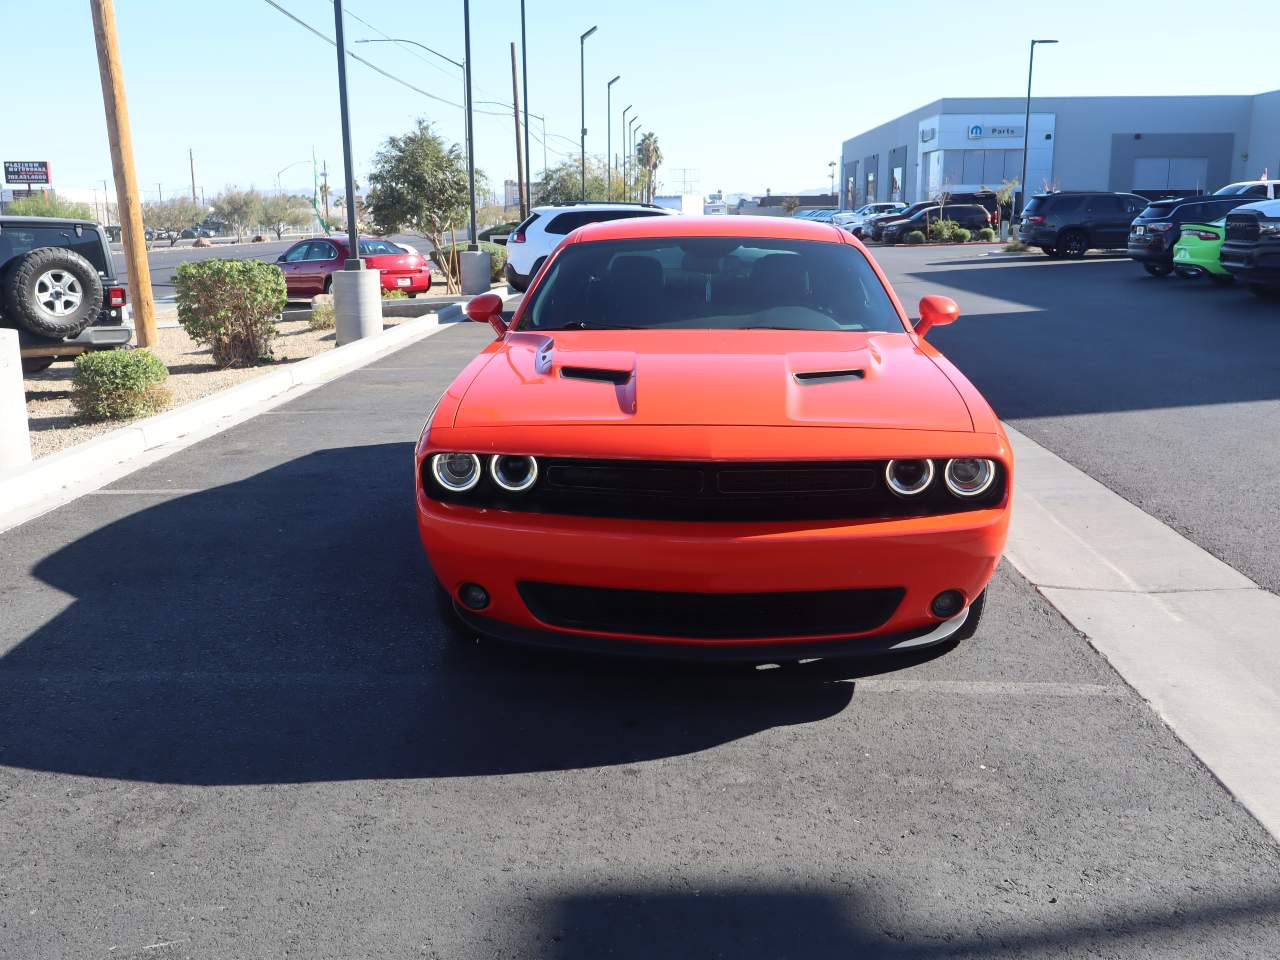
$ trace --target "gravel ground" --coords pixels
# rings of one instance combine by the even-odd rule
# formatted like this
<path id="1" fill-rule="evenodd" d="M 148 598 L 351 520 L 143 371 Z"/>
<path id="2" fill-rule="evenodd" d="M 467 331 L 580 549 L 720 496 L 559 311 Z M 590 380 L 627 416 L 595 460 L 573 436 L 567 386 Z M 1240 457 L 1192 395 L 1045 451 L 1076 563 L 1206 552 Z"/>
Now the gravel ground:
<path id="1" fill-rule="evenodd" d="M 168 383 L 175 406 L 196 400 L 296 361 L 318 354 L 334 346 L 333 331 L 311 331 L 305 319 L 278 323 L 279 334 L 274 347 L 276 362 L 248 368 L 218 369 L 213 362 L 208 348 L 197 346 L 181 328 L 164 328 L 159 331 L 159 343 L 153 350 L 171 371 Z M 25 384 L 33 458 L 39 458 L 115 429 L 128 421 L 91 422 L 79 416 L 71 402 L 73 363 L 59 361 L 45 371 L 26 377 Z M 383 327 L 393 326 L 406 318 L 387 316 Z"/>

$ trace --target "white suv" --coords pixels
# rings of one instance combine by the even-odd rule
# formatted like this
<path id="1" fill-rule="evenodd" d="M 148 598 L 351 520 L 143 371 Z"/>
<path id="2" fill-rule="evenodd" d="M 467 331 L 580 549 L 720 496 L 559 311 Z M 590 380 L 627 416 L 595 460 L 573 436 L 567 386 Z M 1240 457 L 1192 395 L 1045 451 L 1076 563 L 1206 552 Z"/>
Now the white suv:
<path id="1" fill-rule="evenodd" d="M 570 232 L 586 224 L 627 218 L 674 215 L 674 211 L 650 204 L 613 202 L 592 202 L 588 201 L 559 206 L 534 207 L 529 216 L 514 229 L 507 239 L 507 259 L 505 274 L 509 285 L 520 292 L 526 290 L 546 259 Z"/>

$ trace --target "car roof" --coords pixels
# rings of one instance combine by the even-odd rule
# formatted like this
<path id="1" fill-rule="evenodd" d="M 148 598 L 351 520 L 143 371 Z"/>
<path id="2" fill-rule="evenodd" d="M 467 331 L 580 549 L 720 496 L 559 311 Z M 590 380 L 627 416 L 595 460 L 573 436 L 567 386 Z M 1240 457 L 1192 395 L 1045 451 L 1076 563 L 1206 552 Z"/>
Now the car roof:
<path id="1" fill-rule="evenodd" d="M 594 223 L 578 228 L 569 236 L 573 242 L 644 238 L 689 237 L 757 237 L 773 239 L 792 239 L 844 243 L 844 232 L 832 225 L 788 217 L 749 216 L 710 217 L 702 216 L 632 218 Z"/>
<path id="2" fill-rule="evenodd" d="M 646 211 L 672 213 L 670 209 L 658 205 L 626 202 L 603 202 L 578 202 L 570 204 L 540 206 L 532 208 L 531 213 L 545 214 L 580 211 L 642 210 Z"/>
<path id="3" fill-rule="evenodd" d="M 36 226 L 84 226 L 97 227 L 98 223 L 94 220 L 70 218 L 6 215 L 0 215 L 0 224 L 11 225 Z"/>
<path id="4" fill-rule="evenodd" d="M 1262 213 L 1265 217 L 1273 214 L 1280 215 L 1280 199 L 1262 199 L 1233 208 L 1228 215 L 1236 214 L 1248 211 L 1256 211 Z"/>

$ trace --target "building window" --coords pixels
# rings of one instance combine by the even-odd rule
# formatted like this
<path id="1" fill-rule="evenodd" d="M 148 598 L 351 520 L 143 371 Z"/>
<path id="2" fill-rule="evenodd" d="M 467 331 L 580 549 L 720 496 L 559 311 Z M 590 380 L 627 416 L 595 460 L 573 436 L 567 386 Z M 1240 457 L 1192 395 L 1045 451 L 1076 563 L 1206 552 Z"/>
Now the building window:
<path id="1" fill-rule="evenodd" d="M 865 202 L 876 202 L 877 198 L 876 189 L 876 175 L 875 171 L 868 171 L 866 174 L 866 191 Z"/>
<path id="2" fill-rule="evenodd" d="M 890 193 L 887 199 L 893 201 L 903 201 L 903 189 L 904 167 L 900 165 L 891 168 L 891 174 Z"/>

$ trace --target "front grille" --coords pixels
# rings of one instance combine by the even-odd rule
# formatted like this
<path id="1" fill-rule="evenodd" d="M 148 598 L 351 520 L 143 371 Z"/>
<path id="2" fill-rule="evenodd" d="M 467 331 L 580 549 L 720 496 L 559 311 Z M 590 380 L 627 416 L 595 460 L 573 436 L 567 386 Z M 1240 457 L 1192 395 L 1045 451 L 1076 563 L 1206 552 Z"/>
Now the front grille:
<path id="1" fill-rule="evenodd" d="M 773 638 L 792 636 L 842 636 L 864 633 L 884 625 L 897 609 L 905 592 L 900 588 L 723 594 L 613 589 L 527 581 L 518 582 L 519 593 L 532 614 L 548 626 L 586 631 L 710 640 Z"/>
<path id="2" fill-rule="evenodd" d="M 461 494 L 445 491 L 431 479 L 428 461 L 424 461 L 424 488 L 430 497 L 446 502 L 522 512 L 631 519 L 692 521 L 757 521 L 895 518 L 955 513 L 991 507 L 1003 500 L 1003 474 L 983 496 L 963 500 L 948 493 L 941 478 L 944 461 L 935 461 L 938 477 L 928 492 L 907 500 L 892 494 L 883 481 L 887 461 L 803 462 L 717 462 L 647 461 L 550 458 L 539 461 L 539 476 L 535 486 L 520 494 L 505 493 L 486 478 L 471 490 Z"/>
<path id="3" fill-rule="evenodd" d="M 1260 237 L 1259 224 L 1257 216 L 1251 213 L 1230 213 L 1226 219 L 1226 240 L 1241 242 L 1257 242 Z"/>

